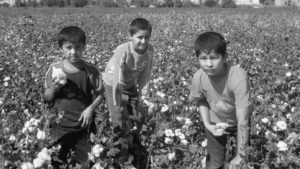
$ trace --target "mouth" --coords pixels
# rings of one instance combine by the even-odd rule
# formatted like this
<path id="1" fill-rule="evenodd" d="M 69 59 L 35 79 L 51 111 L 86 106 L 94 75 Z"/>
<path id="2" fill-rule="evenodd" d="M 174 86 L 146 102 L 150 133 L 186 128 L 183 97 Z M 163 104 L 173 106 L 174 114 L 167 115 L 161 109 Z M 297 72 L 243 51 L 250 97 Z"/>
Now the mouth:
<path id="1" fill-rule="evenodd" d="M 215 71 L 212 69 L 205 69 L 205 71 L 209 73 L 213 73 Z"/>

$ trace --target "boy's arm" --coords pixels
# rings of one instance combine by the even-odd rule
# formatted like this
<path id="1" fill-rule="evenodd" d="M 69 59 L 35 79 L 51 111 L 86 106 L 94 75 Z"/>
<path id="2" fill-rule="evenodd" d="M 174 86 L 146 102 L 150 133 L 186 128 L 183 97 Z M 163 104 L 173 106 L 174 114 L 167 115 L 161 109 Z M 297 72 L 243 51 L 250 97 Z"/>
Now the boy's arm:
<path id="1" fill-rule="evenodd" d="M 80 119 L 79 117 L 78 121 L 82 121 L 82 123 L 81 127 L 85 128 L 86 127 L 90 126 L 90 125 L 92 121 L 95 109 L 100 105 L 103 100 L 103 96 L 102 95 L 98 95 L 94 100 L 91 105 L 86 108 L 81 114 Z"/>
<path id="2" fill-rule="evenodd" d="M 152 69 L 153 62 L 153 58 L 152 56 L 148 56 L 150 57 L 149 64 L 147 66 L 142 72 L 139 76 L 138 81 L 139 92 L 139 96 L 143 95 L 142 94 L 142 91 L 144 87 L 145 87 L 148 82 L 150 78 Z"/>
<path id="3" fill-rule="evenodd" d="M 237 129 L 238 129 L 237 134 L 237 155 L 245 155 L 245 146 L 249 145 L 248 144 L 249 134 L 249 120 L 250 108 L 248 107 L 244 108 L 240 108 L 236 110 L 236 115 L 238 124 Z"/>
<path id="4" fill-rule="evenodd" d="M 249 136 L 249 116 L 251 112 L 251 106 L 247 106 L 249 107 L 241 108 L 240 108 L 236 110 L 237 124 L 237 153 L 234 159 L 230 162 L 229 169 L 232 169 L 239 168 L 239 165 L 241 165 L 242 160 L 245 155 L 245 150 L 248 144 Z"/>
<path id="5" fill-rule="evenodd" d="M 236 72 L 235 77 L 236 77 L 233 81 L 233 91 L 236 102 L 236 107 L 237 129 L 237 153 L 235 157 L 230 163 L 229 168 L 232 169 L 239 168 L 243 159 L 243 156 L 245 156 L 245 150 L 248 144 L 249 136 L 249 120 L 252 109 L 251 99 L 250 92 L 250 85 L 249 80 L 245 71 L 241 69 L 241 71 Z"/>
<path id="6" fill-rule="evenodd" d="M 200 101 L 199 106 L 200 114 L 203 121 L 204 126 L 209 132 L 215 136 L 220 136 L 223 134 L 219 132 L 217 132 L 218 127 L 215 125 L 211 124 L 210 115 L 210 111 L 208 103 L 205 101 Z"/>
<path id="7" fill-rule="evenodd" d="M 51 102 L 55 100 L 55 97 L 58 92 L 61 88 L 62 86 L 58 81 L 54 82 L 53 83 L 51 75 L 52 73 L 52 69 L 53 69 L 51 65 L 46 73 L 45 80 L 45 86 L 44 97 L 43 99 L 47 102 Z"/>
<path id="8" fill-rule="evenodd" d="M 80 118 L 77 120 L 82 121 L 82 127 L 89 127 L 93 119 L 94 114 L 96 107 L 97 109 L 103 100 L 104 91 L 105 91 L 103 83 L 102 78 L 97 68 L 96 67 L 96 72 L 94 77 L 90 79 L 93 84 L 92 95 L 95 96 L 92 103 L 82 112 Z"/>
<path id="9" fill-rule="evenodd" d="M 125 66 L 126 64 L 127 56 L 125 52 L 117 48 L 113 56 L 114 60 L 114 73 L 112 89 L 113 89 L 113 104 L 116 105 L 120 105 L 121 100 L 120 97 L 120 96 L 123 91 L 123 85 L 124 79 L 122 70 L 122 66 Z"/>
<path id="10" fill-rule="evenodd" d="M 45 89 L 44 96 L 44 100 L 48 102 L 50 102 L 54 101 L 56 95 L 60 89 L 61 87 L 62 86 L 58 84 L 54 84 L 48 88 Z"/>

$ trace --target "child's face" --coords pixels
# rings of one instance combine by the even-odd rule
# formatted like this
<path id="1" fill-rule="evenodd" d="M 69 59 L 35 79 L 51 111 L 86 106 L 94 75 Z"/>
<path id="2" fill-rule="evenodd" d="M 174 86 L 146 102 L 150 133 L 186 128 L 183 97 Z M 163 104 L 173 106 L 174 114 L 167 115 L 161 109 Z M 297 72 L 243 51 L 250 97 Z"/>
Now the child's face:
<path id="1" fill-rule="evenodd" d="M 80 60 L 82 56 L 84 48 L 84 45 L 81 43 L 74 44 L 74 43 L 66 41 L 62 45 L 61 50 L 63 57 L 72 63 L 76 62 Z"/>
<path id="2" fill-rule="evenodd" d="M 201 52 L 201 53 L 198 57 L 199 62 L 201 67 L 206 73 L 209 77 L 218 77 L 223 75 L 225 71 L 224 70 L 224 64 L 226 61 L 226 56 L 222 56 L 221 54 L 218 54 L 213 51 L 209 54 L 205 53 L 206 52 Z"/>
<path id="3" fill-rule="evenodd" d="M 150 39 L 151 35 L 149 31 L 147 30 L 140 30 L 135 33 L 136 34 L 130 35 L 130 39 L 132 40 L 133 46 L 133 47 L 137 52 L 142 53 L 147 49 Z"/>

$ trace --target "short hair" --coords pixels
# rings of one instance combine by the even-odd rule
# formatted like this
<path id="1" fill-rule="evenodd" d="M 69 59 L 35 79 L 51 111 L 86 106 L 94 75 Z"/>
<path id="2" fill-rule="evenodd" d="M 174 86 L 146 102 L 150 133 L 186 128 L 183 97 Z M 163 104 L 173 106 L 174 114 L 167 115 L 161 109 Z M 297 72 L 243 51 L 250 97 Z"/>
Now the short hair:
<path id="1" fill-rule="evenodd" d="M 59 33 L 57 37 L 58 43 L 60 48 L 62 47 L 63 43 L 67 41 L 75 44 L 80 43 L 82 43 L 84 47 L 86 43 L 86 36 L 84 31 L 80 28 L 76 26 L 66 26 L 68 27 L 64 27 Z"/>
<path id="2" fill-rule="evenodd" d="M 214 52 L 223 56 L 225 56 L 226 52 L 226 46 L 227 44 L 225 39 L 220 33 L 214 32 L 206 32 L 199 35 L 194 44 L 196 57 L 197 57 L 203 52 L 210 54 L 208 53 Z"/>
<path id="3" fill-rule="evenodd" d="M 133 20 L 130 24 L 129 32 L 131 36 L 132 35 L 133 35 L 140 30 L 148 30 L 151 35 L 152 31 L 152 27 L 149 21 L 143 18 L 137 18 Z"/>

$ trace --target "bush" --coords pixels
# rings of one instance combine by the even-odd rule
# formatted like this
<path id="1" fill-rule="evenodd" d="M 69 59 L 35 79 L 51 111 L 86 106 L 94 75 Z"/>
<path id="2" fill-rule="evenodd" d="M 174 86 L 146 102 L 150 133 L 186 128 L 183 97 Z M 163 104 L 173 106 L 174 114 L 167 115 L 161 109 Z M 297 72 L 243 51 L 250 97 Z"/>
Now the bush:
<path id="1" fill-rule="evenodd" d="M 214 7 L 219 4 L 218 3 L 218 2 L 214 0 L 208 0 L 204 2 L 204 6 L 207 7 Z"/>
<path id="2" fill-rule="evenodd" d="M 148 7 L 150 5 L 151 1 L 147 0 L 132 0 L 132 1 L 131 5 L 134 5 L 138 7 Z"/>
<path id="3" fill-rule="evenodd" d="M 83 7 L 87 5 L 88 4 L 88 0 L 72 0 L 74 1 L 73 4 L 74 2 L 73 6 L 76 7 Z"/>
<path id="4" fill-rule="evenodd" d="M 263 4 L 266 5 L 274 5 L 276 3 L 272 0 L 265 0 Z"/>
<path id="5" fill-rule="evenodd" d="M 223 0 L 221 3 L 221 7 L 224 8 L 236 8 L 237 6 L 234 0 Z"/>
<path id="6" fill-rule="evenodd" d="M 172 0 L 173 6 L 176 7 L 182 7 L 183 5 L 182 1 L 180 0 Z"/>
<path id="7" fill-rule="evenodd" d="M 110 0 L 102 0 L 102 4 L 100 4 L 104 7 L 118 7 L 118 4 L 114 3 L 114 1 Z"/>
<path id="8" fill-rule="evenodd" d="M 196 7 L 199 6 L 195 4 L 190 1 L 184 1 L 183 3 L 183 7 Z"/>

